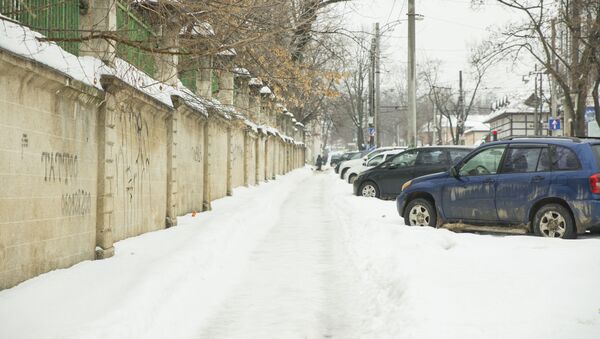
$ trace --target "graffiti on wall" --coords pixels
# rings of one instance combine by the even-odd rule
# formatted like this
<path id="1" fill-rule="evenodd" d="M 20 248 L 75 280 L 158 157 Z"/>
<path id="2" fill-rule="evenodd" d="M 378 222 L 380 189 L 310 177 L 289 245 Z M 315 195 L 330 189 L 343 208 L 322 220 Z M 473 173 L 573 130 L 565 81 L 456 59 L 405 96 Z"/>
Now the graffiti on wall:
<path id="1" fill-rule="evenodd" d="M 81 216 L 89 214 L 91 210 L 91 194 L 83 189 L 79 189 L 74 192 L 69 194 L 62 194 L 62 212 L 63 216 L 74 216 L 81 215 Z"/>
<path id="2" fill-rule="evenodd" d="M 68 184 L 78 177 L 78 159 L 77 155 L 61 152 L 42 152 L 41 161 L 44 165 L 44 182 L 60 182 Z"/>
<path id="3" fill-rule="evenodd" d="M 118 149 L 115 161 L 115 181 L 117 198 L 123 209 L 123 219 L 119 221 L 126 227 L 132 227 L 139 226 L 143 221 L 143 210 L 147 211 L 151 208 L 150 201 L 150 175 L 149 171 L 150 159 L 150 141 L 148 124 L 142 116 L 141 112 L 135 112 L 131 109 L 128 109 L 124 112 L 120 112 L 117 118 L 118 140 Z"/>
<path id="4" fill-rule="evenodd" d="M 192 153 L 193 161 L 198 162 L 202 162 L 203 154 L 202 156 L 202 151 L 200 147 L 192 147 Z"/>
<path id="5" fill-rule="evenodd" d="M 22 134 L 21 143 L 21 159 L 23 159 L 24 148 L 27 148 L 28 146 L 28 135 L 26 134 Z"/>

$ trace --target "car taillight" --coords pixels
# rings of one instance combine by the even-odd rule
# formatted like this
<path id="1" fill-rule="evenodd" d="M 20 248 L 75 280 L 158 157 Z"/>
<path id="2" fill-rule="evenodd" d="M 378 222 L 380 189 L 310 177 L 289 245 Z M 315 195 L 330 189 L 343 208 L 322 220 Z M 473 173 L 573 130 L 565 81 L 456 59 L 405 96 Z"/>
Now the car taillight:
<path id="1" fill-rule="evenodd" d="M 590 176 L 589 180 L 590 182 L 590 188 L 592 193 L 596 194 L 600 194 L 600 173 L 598 173 Z"/>

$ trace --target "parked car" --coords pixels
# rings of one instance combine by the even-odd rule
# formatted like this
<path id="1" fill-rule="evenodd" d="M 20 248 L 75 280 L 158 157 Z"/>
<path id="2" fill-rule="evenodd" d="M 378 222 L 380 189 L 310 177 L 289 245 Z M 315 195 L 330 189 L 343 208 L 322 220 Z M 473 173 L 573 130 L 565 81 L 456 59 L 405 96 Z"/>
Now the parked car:
<path id="1" fill-rule="evenodd" d="M 401 188 L 404 183 L 409 180 L 424 175 L 445 171 L 458 160 L 467 155 L 474 148 L 465 146 L 426 146 L 403 151 L 381 164 L 365 171 L 360 174 L 353 183 L 354 187 L 354 194 L 367 197 L 390 198 L 395 198 L 401 192 Z"/>
<path id="2" fill-rule="evenodd" d="M 361 163 L 354 165 L 347 170 L 345 174 L 345 178 L 347 178 L 348 183 L 353 183 L 360 173 L 372 167 L 374 167 L 384 162 L 402 151 L 400 148 L 395 150 L 389 150 L 381 152 L 380 153 Z"/>
<path id="3" fill-rule="evenodd" d="M 478 226 L 496 226 L 517 228 L 541 236 L 559 238 L 573 238 L 589 229 L 600 226 L 600 140 L 546 137 L 542 138 L 517 138 L 485 144 L 468 155 L 448 171 L 415 179 L 404 184 L 402 192 L 397 198 L 397 209 L 407 225 L 438 226 L 449 223 L 459 223 Z"/>
<path id="4" fill-rule="evenodd" d="M 335 174 L 339 173 L 340 169 L 340 164 L 347 160 L 358 159 L 365 155 L 365 151 L 355 151 L 353 152 L 349 152 L 345 153 L 341 156 L 340 160 L 336 166 L 335 169 Z"/>
<path id="5" fill-rule="evenodd" d="M 335 168 L 339 163 L 341 160 L 343 153 L 335 153 L 331 154 L 329 162 L 330 166 Z"/>
<path id="6" fill-rule="evenodd" d="M 380 147 L 371 151 L 363 151 L 367 153 L 362 158 L 354 159 L 350 159 L 345 161 L 340 164 L 339 174 L 341 179 L 346 179 L 346 174 L 347 170 L 353 166 L 362 164 L 368 161 L 373 157 L 383 152 L 390 150 L 405 150 L 407 147 L 400 146 L 396 147 L 395 145 L 390 147 Z"/>

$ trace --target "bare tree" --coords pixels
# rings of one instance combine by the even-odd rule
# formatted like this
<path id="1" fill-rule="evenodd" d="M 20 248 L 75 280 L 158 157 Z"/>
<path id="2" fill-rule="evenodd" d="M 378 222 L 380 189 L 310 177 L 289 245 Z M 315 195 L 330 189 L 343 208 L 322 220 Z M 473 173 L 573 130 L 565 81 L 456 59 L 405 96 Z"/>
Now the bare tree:
<path id="1" fill-rule="evenodd" d="M 585 131 L 585 120 L 586 100 L 591 88 L 594 101 L 597 120 L 600 124 L 600 103 L 598 99 L 598 88 L 600 84 L 600 2 L 596 0 L 571 0 L 565 4 L 557 1 L 529 0 L 494 0 L 499 4 L 511 9 L 521 15 L 522 20 L 507 26 L 488 43 L 489 51 L 488 56 L 498 58 L 509 54 L 515 57 L 524 52 L 531 56 L 544 67 L 561 90 L 566 118 L 573 119 L 572 132 L 576 135 L 583 135 Z M 568 36 L 561 45 L 556 41 L 562 35 Z M 478 0 L 473 2 L 480 5 L 486 1 Z"/>
<path id="2" fill-rule="evenodd" d="M 458 145 L 461 137 L 465 131 L 465 124 L 474 107 L 479 91 L 487 71 L 492 64 L 493 59 L 488 56 L 485 46 L 481 46 L 471 50 L 470 61 L 471 68 L 469 73 L 470 77 L 472 89 L 467 97 L 466 91 L 456 90 L 452 87 L 448 87 L 440 86 L 439 76 L 439 72 L 442 62 L 438 60 L 429 61 L 424 65 L 423 70 L 419 75 L 428 88 L 427 95 L 431 103 L 433 103 L 442 116 L 447 120 L 453 144 Z M 436 128 L 438 132 L 438 137 L 442 133 L 441 120 Z"/>

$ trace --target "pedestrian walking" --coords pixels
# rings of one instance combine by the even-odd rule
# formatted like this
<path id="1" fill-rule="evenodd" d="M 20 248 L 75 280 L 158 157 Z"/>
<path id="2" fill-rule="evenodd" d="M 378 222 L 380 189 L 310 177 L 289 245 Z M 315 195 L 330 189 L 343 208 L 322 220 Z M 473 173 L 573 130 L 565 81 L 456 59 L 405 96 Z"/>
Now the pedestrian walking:
<path id="1" fill-rule="evenodd" d="M 317 157 L 316 162 L 317 170 L 319 171 L 323 170 L 321 169 L 323 160 L 320 154 Z"/>

